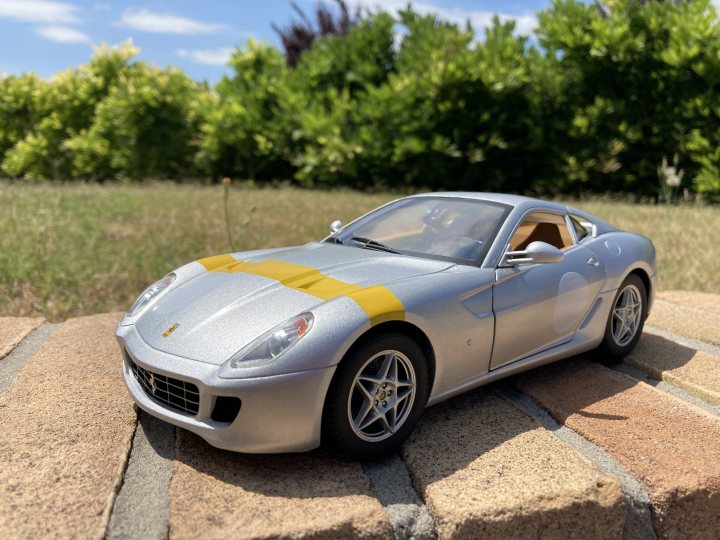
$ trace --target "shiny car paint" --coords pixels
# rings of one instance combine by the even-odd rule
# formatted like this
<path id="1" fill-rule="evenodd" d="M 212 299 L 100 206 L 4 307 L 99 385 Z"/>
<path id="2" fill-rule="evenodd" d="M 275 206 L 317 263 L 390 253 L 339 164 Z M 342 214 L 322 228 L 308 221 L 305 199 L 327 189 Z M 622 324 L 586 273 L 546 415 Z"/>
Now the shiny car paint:
<path id="1" fill-rule="evenodd" d="M 387 325 L 420 333 L 429 343 L 432 379 L 428 406 L 502 377 L 595 348 L 602 341 L 613 298 L 624 279 L 632 272 L 640 272 L 648 282 L 648 312 L 656 287 L 655 249 L 647 238 L 620 230 L 595 217 L 562 204 L 509 195 L 452 192 L 416 195 L 420 197 L 475 199 L 507 205 L 510 210 L 481 262 L 472 264 L 403 255 L 325 242 L 312 242 L 304 246 L 223 255 L 192 262 L 176 270 L 176 281 L 141 313 L 122 319 L 116 334 L 125 356 L 123 375 L 136 404 L 149 413 L 194 432 L 219 448 L 247 452 L 280 452 L 309 450 L 320 444 L 323 403 L 336 368 L 353 344 L 368 331 Z M 593 232 L 564 251 L 564 259 L 558 263 L 499 266 L 511 236 L 527 214 L 537 211 L 576 216 L 593 224 Z M 227 361 L 235 353 L 273 327 L 305 311 L 313 314 L 314 324 L 306 336 L 275 361 L 230 368 Z M 196 416 L 175 411 L 154 399 L 134 380 L 129 361 L 148 370 L 193 383 L 200 389 L 200 405 Z M 232 423 L 213 421 L 210 414 L 218 396 L 233 396 L 241 399 L 241 409 Z M 162 335 L 175 324 L 173 332 Z"/>

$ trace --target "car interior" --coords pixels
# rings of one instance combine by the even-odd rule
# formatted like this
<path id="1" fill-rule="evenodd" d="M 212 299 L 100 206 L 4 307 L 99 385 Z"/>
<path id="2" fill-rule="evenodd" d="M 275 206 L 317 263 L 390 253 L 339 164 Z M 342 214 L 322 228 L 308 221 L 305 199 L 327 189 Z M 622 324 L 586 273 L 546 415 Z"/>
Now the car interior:
<path id="1" fill-rule="evenodd" d="M 530 243 L 537 241 L 545 242 L 561 250 L 567 249 L 573 245 L 573 239 L 568 228 L 563 216 L 549 213 L 540 212 L 536 212 L 528 215 L 518 227 L 510 241 L 512 251 L 524 251 Z"/>

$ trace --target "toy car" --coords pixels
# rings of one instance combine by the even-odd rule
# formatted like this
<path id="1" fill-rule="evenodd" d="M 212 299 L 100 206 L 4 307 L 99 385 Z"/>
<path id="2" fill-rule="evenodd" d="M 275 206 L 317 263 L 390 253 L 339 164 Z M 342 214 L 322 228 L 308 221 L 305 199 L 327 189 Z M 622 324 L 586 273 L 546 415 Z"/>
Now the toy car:
<path id="1" fill-rule="evenodd" d="M 479 193 L 430 193 L 403 198 L 380 207 L 342 228 L 335 222 L 330 237 L 302 246 L 211 256 L 178 268 L 142 293 L 116 329 L 124 357 L 123 374 L 130 393 L 143 411 L 198 434 L 217 448 L 253 453 L 307 451 L 326 441 L 350 456 L 371 457 L 390 451 L 406 440 L 426 407 L 473 388 L 534 367 L 599 347 L 611 358 L 628 354 L 638 342 L 656 290 L 655 248 L 647 238 L 619 230 L 596 217 L 561 204 L 519 196 Z"/>

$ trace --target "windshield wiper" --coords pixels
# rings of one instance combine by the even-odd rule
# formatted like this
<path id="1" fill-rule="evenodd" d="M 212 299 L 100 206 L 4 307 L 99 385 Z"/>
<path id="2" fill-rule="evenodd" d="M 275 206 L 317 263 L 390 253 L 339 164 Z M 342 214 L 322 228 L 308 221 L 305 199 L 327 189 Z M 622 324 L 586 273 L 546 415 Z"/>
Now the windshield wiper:
<path id="1" fill-rule="evenodd" d="M 394 249 L 386 245 L 374 240 L 367 238 L 354 236 L 350 239 L 357 242 L 362 243 L 364 248 L 374 249 L 391 253 L 398 254 L 402 254 L 401 252 Z"/>
<path id="2" fill-rule="evenodd" d="M 344 242 L 340 239 L 336 237 L 332 236 L 326 238 L 325 241 L 331 243 L 339 244 L 344 245 Z"/>

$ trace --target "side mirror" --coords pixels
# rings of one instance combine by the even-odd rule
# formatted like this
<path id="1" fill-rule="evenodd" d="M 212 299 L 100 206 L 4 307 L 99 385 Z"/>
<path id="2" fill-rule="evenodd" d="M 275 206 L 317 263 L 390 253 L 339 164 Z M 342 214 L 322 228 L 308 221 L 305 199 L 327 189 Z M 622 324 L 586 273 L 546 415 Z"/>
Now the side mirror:
<path id="1" fill-rule="evenodd" d="M 553 263 L 562 261 L 564 258 L 564 253 L 556 247 L 541 241 L 536 241 L 529 244 L 525 251 L 507 251 L 502 260 L 501 266 L 514 266 L 518 264 L 537 263 Z"/>
<path id="2" fill-rule="evenodd" d="M 339 231 L 342 227 L 342 222 L 339 220 L 334 220 L 330 225 L 330 230 L 332 234 L 333 234 Z"/>
<path id="3" fill-rule="evenodd" d="M 585 227 L 588 232 L 589 235 L 593 238 L 597 237 L 598 231 L 597 232 L 597 227 L 598 226 L 593 223 L 587 222 L 582 222 L 581 224 Z"/>

